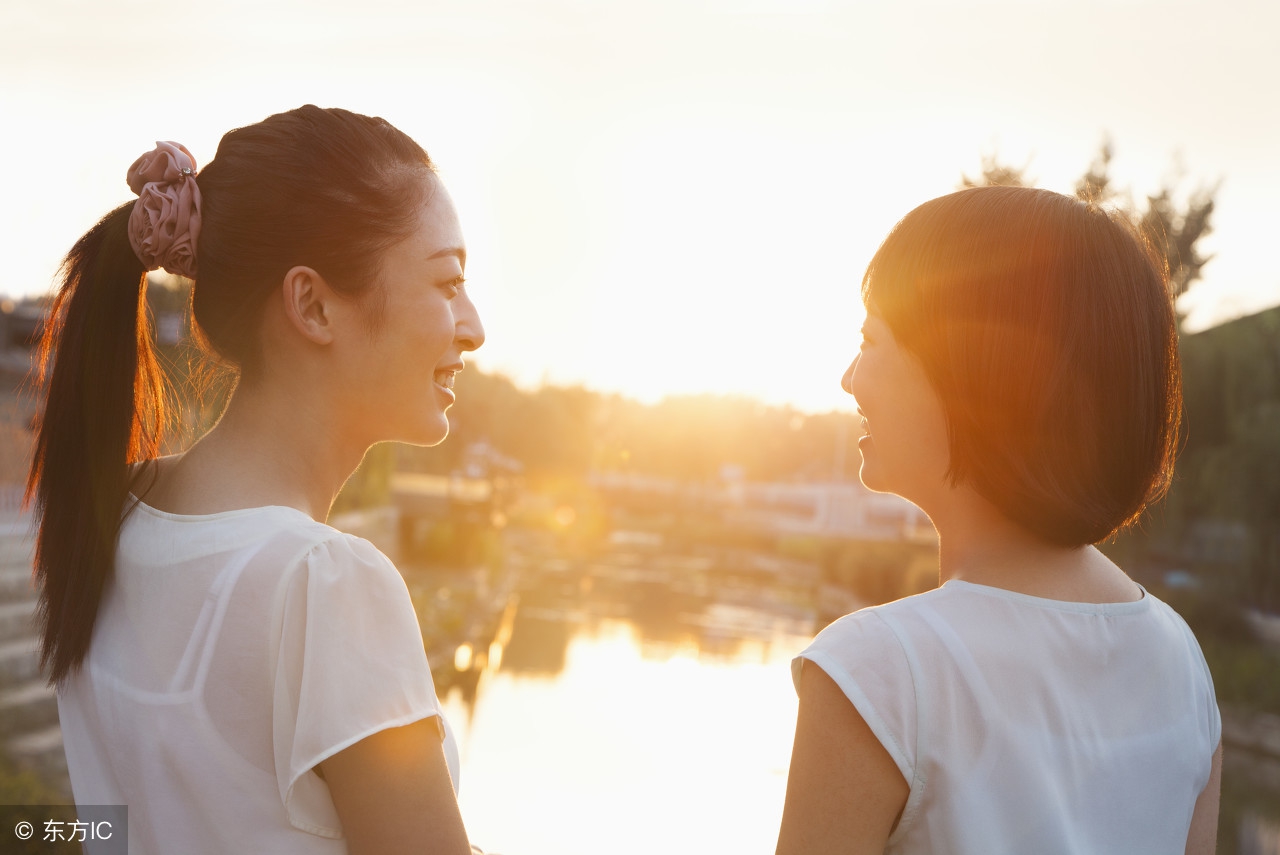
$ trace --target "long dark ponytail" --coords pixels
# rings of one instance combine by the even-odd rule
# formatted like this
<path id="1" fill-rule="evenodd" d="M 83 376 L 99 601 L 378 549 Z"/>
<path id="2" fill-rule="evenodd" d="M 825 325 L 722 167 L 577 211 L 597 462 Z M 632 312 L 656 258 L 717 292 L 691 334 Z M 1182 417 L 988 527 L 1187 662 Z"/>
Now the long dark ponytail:
<path id="1" fill-rule="evenodd" d="M 52 304 L 39 347 L 37 370 L 45 396 L 25 495 L 41 522 L 35 550 L 35 571 L 40 591 L 37 615 L 41 637 L 41 663 L 53 682 L 61 682 L 88 651 L 101 594 L 113 568 L 116 540 L 128 490 L 130 463 L 156 456 L 166 416 L 161 375 L 152 345 L 145 299 L 145 271 L 127 239 L 131 202 L 110 212 L 75 244 L 63 261 L 62 284 Z"/>
<path id="2" fill-rule="evenodd" d="M 158 455 L 167 411 L 162 375 L 152 345 L 145 296 L 145 269 L 128 240 L 132 201 L 111 212 L 77 242 L 65 258 L 61 285 L 44 328 L 38 368 L 45 398 L 26 494 L 40 522 L 35 555 L 42 665 L 56 684 L 71 675 L 87 655 L 101 598 L 114 570 L 116 546 L 136 463 Z M 262 356 L 256 334 L 265 300 L 292 266 L 305 263 L 323 274 L 333 287 L 353 296 L 376 290 L 377 261 L 383 251 L 411 233 L 433 189 L 434 164 L 418 144 L 383 119 L 308 105 L 225 134 L 214 158 L 194 179 L 203 198 L 191 305 L 195 338 L 220 362 L 244 373 Z"/>

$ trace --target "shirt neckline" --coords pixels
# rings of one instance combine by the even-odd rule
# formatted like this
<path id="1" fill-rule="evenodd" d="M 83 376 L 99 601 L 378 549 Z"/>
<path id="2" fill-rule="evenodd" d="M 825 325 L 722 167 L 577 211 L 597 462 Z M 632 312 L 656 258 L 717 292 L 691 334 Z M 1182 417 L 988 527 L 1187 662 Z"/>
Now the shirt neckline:
<path id="1" fill-rule="evenodd" d="M 1143 594 L 1138 600 L 1121 602 L 1093 603 L 1058 600 L 1040 597 L 958 579 L 950 579 L 941 587 L 969 591 L 979 594 L 996 597 L 1018 603 L 1061 611 L 1085 614 L 1102 615 L 1116 615 L 1135 614 L 1147 611 L 1150 607 L 1153 596 L 1139 583 L 1135 582 Z"/>
<path id="2" fill-rule="evenodd" d="M 132 508 L 136 508 L 151 517 L 173 522 L 188 523 L 214 522 L 270 512 L 280 512 L 300 516 L 311 522 L 316 522 L 310 515 L 297 508 L 280 505 L 267 505 L 236 509 L 206 514 L 177 514 L 156 508 L 148 504 L 130 492 L 128 498 Z"/>

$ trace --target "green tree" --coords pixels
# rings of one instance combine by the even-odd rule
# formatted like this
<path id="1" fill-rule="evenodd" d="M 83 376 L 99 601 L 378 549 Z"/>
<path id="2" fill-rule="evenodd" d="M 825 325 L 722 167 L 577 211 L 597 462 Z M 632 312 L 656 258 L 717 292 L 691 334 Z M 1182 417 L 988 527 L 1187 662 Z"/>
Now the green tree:
<path id="1" fill-rule="evenodd" d="M 1280 308 L 1274 308 L 1182 338 L 1182 352 L 1187 440 L 1178 463 L 1178 476 L 1151 535 L 1156 545 L 1167 544 L 1227 595 L 1242 603 L 1280 611 L 1280 344 Z M 1216 530 L 1229 533 L 1242 549 L 1230 549 L 1230 541 L 1197 545 L 1197 533 Z"/>
<path id="2" fill-rule="evenodd" d="M 1028 179 L 1026 174 L 1030 162 L 1022 167 L 1015 167 L 1002 161 L 995 151 L 982 155 L 981 162 L 981 171 L 976 179 L 962 174 L 960 188 L 966 188 L 980 186 L 1035 186 L 1035 179 Z"/>
<path id="3" fill-rule="evenodd" d="M 1086 172 L 1075 184 L 1075 195 L 1083 201 L 1097 204 L 1101 204 L 1113 201 L 1118 194 L 1110 179 L 1110 165 L 1113 155 L 1113 147 L 1109 137 L 1104 137 L 1098 153 Z"/>
<path id="4" fill-rule="evenodd" d="M 1218 184 L 1200 187 L 1193 191 L 1185 204 L 1181 206 L 1174 199 L 1175 188 L 1167 183 L 1156 194 L 1147 196 L 1145 209 L 1140 216 L 1140 223 L 1145 233 L 1162 249 L 1168 267 L 1171 291 L 1175 298 L 1181 296 L 1195 282 L 1202 278 L 1202 269 L 1213 257 L 1200 254 L 1197 243 L 1212 231 L 1211 221 Z"/>
<path id="5" fill-rule="evenodd" d="M 745 397 L 706 395 L 673 396 L 648 405 L 614 394 L 603 394 L 579 387 L 546 386 L 532 391 L 521 390 L 504 376 L 468 370 L 458 377 L 458 402 L 450 411 L 451 437 L 438 447 L 424 449 L 402 448 L 397 455 L 402 468 L 446 474 L 458 468 L 469 445 L 482 441 L 502 455 L 519 461 L 531 477 L 580 478 L 591 471 L 620 471 L 692 481 L 716 480 L 725 465 L 736 465 L 751 480 L 828 479 L 850 477 L 856 464 L 855 444 L 861 432 L 858 416 L 849 413 L 805 414 L 788 407 L 773 407 Z"/>
<path id="6" fill-rule="evenodd" d="M 1159 250 L 1167 265 L 1170 292 L 1176 300 L 1194 283 L 1202 278 L 1203 269 L 1213 256 L 1201 254 L 1200 241 L 1212 232 L 1212 216 L 1220 183 L 1203 184 L 1186 194 L 1180 189 L 1184 177 L 1181 170 L 1175 170 L 1155 193 L 1145 196 L 1142 206 L 1135 205 L 1128 194 L 1115 186 L 1110 171 L 1115 148 L 1109 137 L 1104 136 L 1096 156 L 1074 186 L 1074 195 L 1086 202 L 1111 205 L 1126 213 Z M 962 174 L 960 186 L 1035 186 L 1035 181 L 1025 177 L 1030 164 L 1017 168 L 1002 161 L 996 153 L 982 156 L 981 172 L 976 179 Z M 1185 195 L 1186 202 L 1178 201 Z"/>

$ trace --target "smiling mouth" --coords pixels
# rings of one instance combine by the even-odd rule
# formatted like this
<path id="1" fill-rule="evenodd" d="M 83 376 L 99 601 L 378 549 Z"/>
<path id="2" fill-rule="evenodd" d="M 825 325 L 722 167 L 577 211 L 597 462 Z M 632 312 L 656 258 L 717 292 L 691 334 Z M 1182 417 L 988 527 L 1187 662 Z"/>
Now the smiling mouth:
<path id="1" fill-rule="evenodd" d="M 434 372 L 433 379 L 436 384 L 444 389 L 452 391 L 455 385 L 457 374 L 465 367 L 460 363 L 454 363 L 442 368 L 439 368 Z"/>

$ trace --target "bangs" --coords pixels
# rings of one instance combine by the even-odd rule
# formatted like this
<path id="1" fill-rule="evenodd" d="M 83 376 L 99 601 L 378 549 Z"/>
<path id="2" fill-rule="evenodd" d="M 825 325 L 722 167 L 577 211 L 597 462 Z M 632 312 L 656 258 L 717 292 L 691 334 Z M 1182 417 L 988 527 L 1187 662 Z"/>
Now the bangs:
<path id="1" fill-rule="evenodd" d="M 1056 274 L 1060 257 L 1070 250 L 1045 222 L 1048 209 L 1076 202 L 1054 193 L 1023 188 L 986 187 L 967 190 L 927 202 L 911 212 L 896 225 L 871 260 L 862 282 L 863 305 L 886 321 L 900 341 L 928 339 L 944 323 L 970 322 L 980 327 L 998 324 L 1027 325 L 1038 312 L 1027 313 L 1028 304 L 1046 299 L 1046 279 Z M 1016 206 L 1009 204 L 1010 197 L 1019 200 Z"/>

